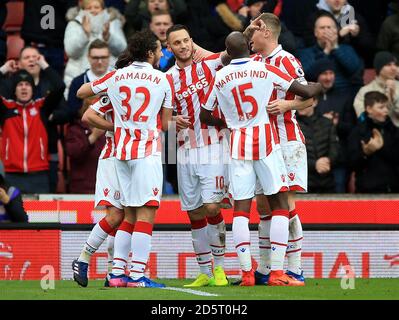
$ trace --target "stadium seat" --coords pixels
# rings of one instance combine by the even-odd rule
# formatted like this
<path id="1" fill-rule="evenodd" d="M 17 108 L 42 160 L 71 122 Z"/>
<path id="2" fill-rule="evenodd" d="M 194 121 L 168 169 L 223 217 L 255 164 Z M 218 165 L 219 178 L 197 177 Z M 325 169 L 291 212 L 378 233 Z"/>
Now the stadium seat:
<path id="1" fill-rule="evenodd" d="M 22 26 L 24 15 L 24 2 L 22 1 L 11 1 L 6 4 L 7 6 L 7 15 L 6 20 L 4 24 L 4 30 L 8 33 L 16 32 L 20 32 Z"/>
<path id="2" fill-rule="evenodd" d="M 364 85 L 366 85 L 372 81 L 376 77 L 376 73 L 375 69 L 371 68 L 367 69 L 365 69 L 364 72 L 363 77 Z"/>
<path id="3" fill-rule="evenodd" d="M 20 36 L 19 34 L 13 34 L 7 36 L 7 60 L 14 59 L 18 59 L 20 54 L 21 49 L 24 47 L 24 41 Z"/>

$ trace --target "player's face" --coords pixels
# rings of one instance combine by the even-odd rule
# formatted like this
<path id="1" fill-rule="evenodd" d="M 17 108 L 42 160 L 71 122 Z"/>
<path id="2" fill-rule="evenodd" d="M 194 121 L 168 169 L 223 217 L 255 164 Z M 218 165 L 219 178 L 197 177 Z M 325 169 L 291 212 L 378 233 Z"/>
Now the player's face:
<path id="1" fill-rule="evenodd" d="M 155 52 L 154 53 L 154 59 L 153 64 L 154 68 L 158 68 L 159 66 L 160 60 L 163 55 L 162 50 L 161 42 L 158 39 L 157 44 L 157 48 Z"/>
<path id="2" fill-rule="evenodd" d="M 333 87 L 335 80 L 335 73 L 331 70 L 327 70 L 319 75 L 318 80 L 318 81 L 322 86 L 325 90 L 331 89 Z"/>
<path id="3" fill-rule="evenodd" d="M 251 50 L 254 52 L 259 52 L 263 50 L 265 46 L 267 40 L 265 37 L 265 33 L 266 32 L 257 30 L 254 33 L 250 43 L 251 45 Z"/>
<path id="4" fill-rule="evenodd" d="M 192 59 L 193 53 L 193 44 L 192 40 L 190 36 L 186 30 L 179 30 L 169 34 L 168 42 L 168 46 L 175 56 L 176 60 L 179 61 L 185 62 Z"/>
<path id="5" fill-rule="evenodd" d="M 25 69 L 27 71 L 32 75 L 38 75 L 40 72 L 40 67 L 38 63 L 37 63 L 39 59 L 40 54 L 39 53 L 35 48 L 26 48 L 22 53 L 19 60 L 19 66 L 21 69 Z"/>
<path id="6" fill-rule="evenodd" d="M 166 31 L 173 25 L 170 14 L 167 14 L 163 15 L 153 16 L 150 26 L 150 30 L 156 35 L 159 40 L 163 43 L 166 41 Z"/>
<path id="7" fill-rule="evenodd" d="M 393 81 L 396 77 L 399 71 L 399 68 L 394 61 L 390 63 L 385 65 L 380 71 L 380 76 L 381 76 L 387 79 L 392 79 Z"/>
<path id="8" fill-rule="evenodd" d="M 388 108 L 387 103 L 382 103 L 376 102 L 372 107 L 368 106 L 366 109 L 368 116 L 372 119 L 379 122 L 385 122 L 388 116 L 389 111 Z"/>
<path id="9" fill-rule="evenodd" d="M 31 100 L 33 93 L 32 87 L 30 83 L 26 81 L 21 81 L 17 84 L 15 93 L 17 100 L 18 101 L 24 103 L 25 103 Z"/>
<path id="10" fill-rule="evenodd" d="M 148 2 L 147 6 L 148 10 L 151 14 L 160 10 L 167 11 L 169 10 L 169 6 L 167 0 L 148 0 Z"/>

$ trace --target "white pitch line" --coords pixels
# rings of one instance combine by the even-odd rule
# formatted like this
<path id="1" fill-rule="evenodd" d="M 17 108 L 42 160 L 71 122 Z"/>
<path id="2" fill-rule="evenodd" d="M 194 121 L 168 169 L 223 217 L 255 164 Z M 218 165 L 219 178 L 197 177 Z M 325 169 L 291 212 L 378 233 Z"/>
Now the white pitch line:
<path id="1" fill-rule="evenodd" d="M 182 292 L 183 292 L 195 295 L 204 296 L 217 296 L 219 295 L 200 291 L 197 290 L 187 289 L 186 289 L 174 287 L 166 287 L 161 289 L 168 290 Z"/>

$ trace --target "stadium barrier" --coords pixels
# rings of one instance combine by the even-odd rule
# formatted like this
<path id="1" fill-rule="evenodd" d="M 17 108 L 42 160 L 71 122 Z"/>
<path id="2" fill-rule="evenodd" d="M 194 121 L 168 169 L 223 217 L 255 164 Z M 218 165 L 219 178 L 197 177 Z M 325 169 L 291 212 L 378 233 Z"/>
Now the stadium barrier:
<path id="1" fill-rule="evenodd" d="M 360 200 L 303 200 L 298 202 L 298 206 L 304 226 L 304 240 L 302 254 L 305 276 L 309 278 L 338 278 L 344 276 L 349 265 L 357 277 L 367 278 L 388 277 L 399 277 L 399 201 L 390 199 Z M 31 224 L 0 224 L 0 280 L 10 279 L 17 280 L 37 280 L 42 278 L 49 269 L 53 270 L 55 279 L 72 279 L 71 261 L 77 257 L 94 224 L 104 216 L 104 210 L 93 210 L 93 201 L 57 200 L 55 201 L 26 201 L 25 205 Z M 147 272 L 149 276 L 161 278 L 193 278 L 199 272 L 192 246 L 190 228 L 185 214 L 181 212 L 177 200 L 164 200 L 159 211 L 153 235 L 153 247 Z M 224 210 L 224 215 L 228 225 L 225 266 L 228 276 L 236 278 L 239 274 L 239 266 L 233 243 L 231 228 L 232 214 L 231 210 Z M 107 259 L 106 245 L 104 243 L 93 256 L 89 270 L 89 278 L 94 279 L 103 279 L 106 273 Z M 251 218 L 251 243 L 255 258 L 258 258 L 257 251 L 258 241 L 256 228 L 257 216 L 254 212 Z M 47 223 L 37 223 L 37 221 L 47 221 Z"/>

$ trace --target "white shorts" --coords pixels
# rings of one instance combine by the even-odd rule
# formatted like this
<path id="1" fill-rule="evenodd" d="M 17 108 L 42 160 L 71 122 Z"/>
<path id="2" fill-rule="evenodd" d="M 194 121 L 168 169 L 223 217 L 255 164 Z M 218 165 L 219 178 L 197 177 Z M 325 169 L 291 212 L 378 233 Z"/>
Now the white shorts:
<path id="1" fill-rule="evenodd" d="M 162 193 L 163 176 L 162 163 L 162 158 L 158 155 L 151 155 L 147 157 L 128 161 L 116 160 L 116 170 L 121 187 L 122 205 L 126 207 L 137 207 L 148 206 L 157 207 L 159 206 Z"/>
<path id="2" fill-rule="evenodd" d="M 255 195 L 257 179 L 262 189 L 264 195 L 272 195 L 284 191 L 288 191 L 288 186 L 286 176 L 285 166 L 283 160 L 281 149 L 279 148 L 274 150 L 265 158 L 258 160 L 240 160 L 232 159 L 232 162 L 230 166 L 230 191 L 232 194 L 234 200 L 239 200 L 252 199 Z"/>
<path id="3" fill-rule="evenodd" d="M 121 202 L 121 193 L 118 179 L 115 166 L 116 158 L 113 157 L 105 159 L 101 159 L 98 161 L 98 165 L 96 177 L 95 203 L 95 207 L 100 206 L 113 206 L 119 209 L 123 209 Z"/>
<path id="4" fill-rule="evenodd" d="M 290 191 L 307 192 L 308 178 L 307 155 L 306 151 L 306 147 L 303 143 L 294 141 L 296 142 L 291 142 L 281 145 L 282 152 L 287 175 L 286 177 Z M 259 182 L 257 182 L 256 190 L 256 194 L 262 194 L 262 188 Z"/>
<path id="5" fill-rule="evenodd" d="M 182 211 L 191 211 L 200 207 L 204 204 L 221 202 L 225 193 L 225 165 L 223 159 L 223 150 L 220 144 L 214 144 L 199 148 L 187 149 L 182 147 L 177 150 L 177 170 L 179 193 L 181 204 Z"/>

